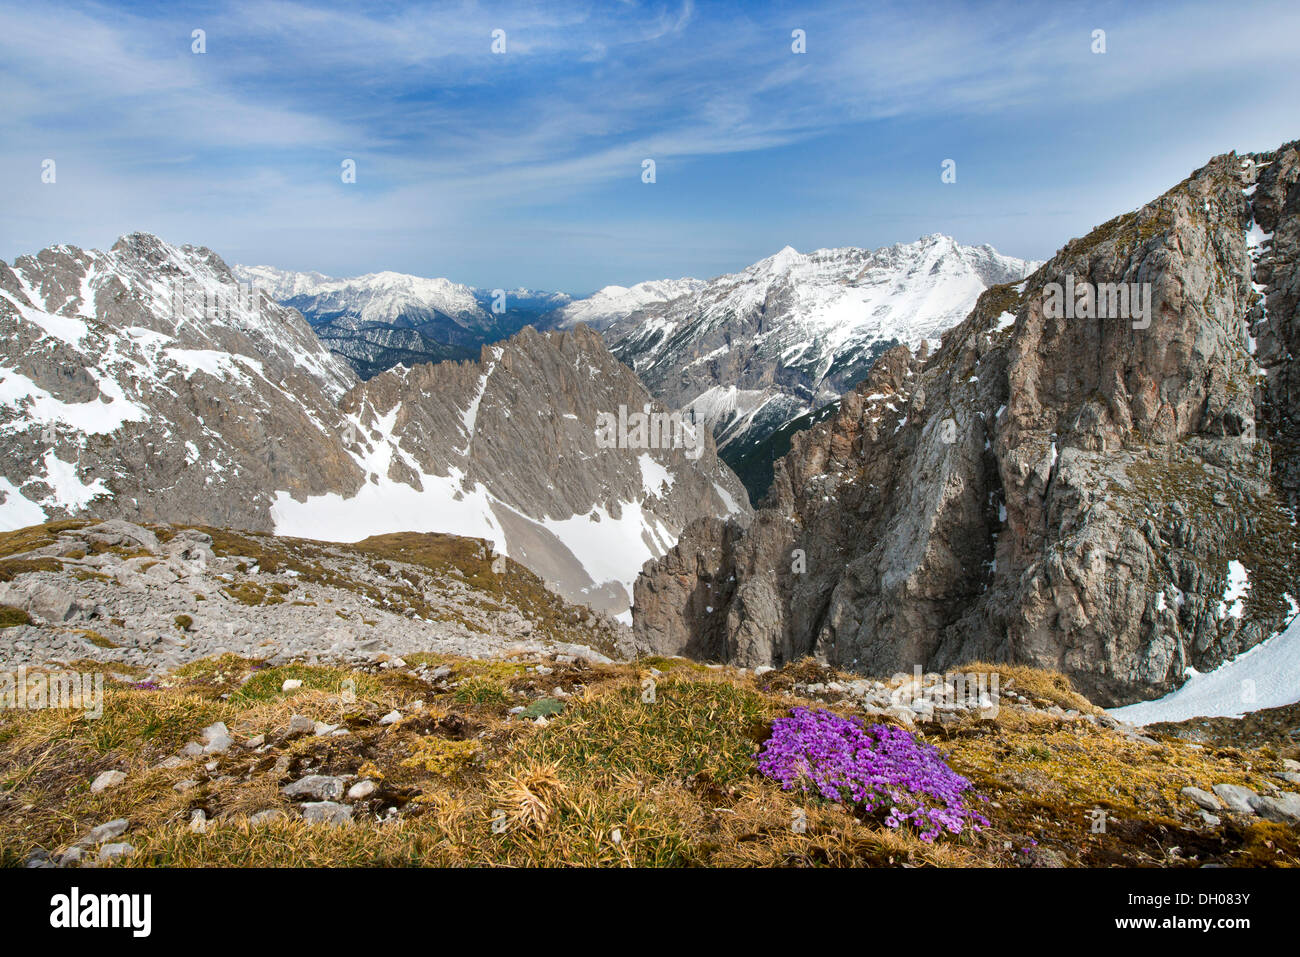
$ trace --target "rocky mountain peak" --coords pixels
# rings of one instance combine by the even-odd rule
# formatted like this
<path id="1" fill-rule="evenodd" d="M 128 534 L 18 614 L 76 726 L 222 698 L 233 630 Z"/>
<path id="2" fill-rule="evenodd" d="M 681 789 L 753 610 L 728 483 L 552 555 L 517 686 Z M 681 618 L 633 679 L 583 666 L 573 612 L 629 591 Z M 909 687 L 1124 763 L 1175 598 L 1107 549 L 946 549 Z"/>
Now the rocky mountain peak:
<path id="1" fill-rule="evenodd" d="M 1021 280 L 1036 265 L 982 248 L 962 247 L 949 237 L 936 235 L 871 251 L 850 247 L 816 250 L 805 255 L 789 247 L 741 272 L 716 278 L 689 294 L 646 306 L 611 324 L 604 332 L 612 352 L 635 369 L 653 393 L 670 407 L 690 409 L 710 422 L 725 459 L 745 475 L 753 498 L 765 493 L 775 455 L 770 438 L 830 403 L 861 380 L 877 357 L 899 342 L 915 347 L 961 321 L 988 284 Z"/>

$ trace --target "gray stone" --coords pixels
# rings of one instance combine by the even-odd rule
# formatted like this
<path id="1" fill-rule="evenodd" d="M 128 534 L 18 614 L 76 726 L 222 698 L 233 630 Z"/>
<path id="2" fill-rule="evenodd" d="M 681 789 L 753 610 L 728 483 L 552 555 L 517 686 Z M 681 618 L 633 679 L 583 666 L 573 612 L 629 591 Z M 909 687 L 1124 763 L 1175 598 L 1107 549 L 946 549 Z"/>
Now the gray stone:
<path id="1" fill-rule="evenodd" d="M 282 788 L 282 793 L 287 797 L 297 800 L 309 799 L 326 802 L 333 801 L 341 798 L 344 792 L 344 783 L 341 777 L 319 775 L 308 775 Z"/>
<path id="2" fill-rule="evenodd" d="M 314 733 L 316 721 L 308 717 L 300 715 L 293 715 L 290 720 L 287 733 L 292 736 Z"/>
<path id="3" fill-rule="evenodd" d="M 1230 784 L 1218 784 L 1213 786 L 1213 791 L 1222 801 L 1228 810 L 1239 814 L 1252 815 L 1256 812 L 1251 802 L 1259 796 L 1252 790 L 1242 786 Z"/>
<path id="4" fill-rule="evenodd" d="M 80 611 L 71 590 L 48 581 L 34 578 L 20 578 L 10 583 L 0 583 L 0 603 L 12 605 L 23 609 L 33 616 L 48 622 L 58 624 L 74 618 Z"/>
<path id="5" fill-rule="evenodd" d="M 276 808 L 272 808 L 257 812 L 249 817 L 249 823 L 255 826 L 269 823 L 273 821 L 281 820 L 285 820 L 289 817 L 283 810 Z"/>
<path id="6" fill-rule="evenodd" d="M 93 780 L 90 786 L 91 793 L 98 793 L 121 784 L 126 778 L 126 774 L 117 770 L 109 770 L 101 773 Z"/>
<path id="7" fill-rule="evenodd" d="M 129 819 L 116 819 L 94 827 L 78 844 L 98 844 L 115 839 L 125 833 L 129 826 Z"/>
<path id="8" fill-rule="evenodd" d="M 130 843 L 111 843 L 101 846 L 99 851 L 98 858 L 101 862 L 108 862 L 135 854 L 136 849 Z"/>
<path id="9" fill-rule="evenodd" d="M 1215 795 L 1202 789 L 1194 787 L 1185 787 L 1181 790 L 1180 794 L 1203 809 L 1211 812 L 1220 810 L 1223 805 Z"/>
<path id="10" fill-rule="evenodd" d="M 379 789 L 372 780 L 363 780 L 353 785 L 347 792 L 347 800 L 352 801 L 361 800 L 369 796 Z"/>
<path id="11" fill-rule="evenodd" d="M 347 823 L 351 821 L 353 812 L 351 807 L 331 801 L 322 801 L 302 804 L 302 819 L 309 824 L 323 824 L 338 825 Z"/>
<path id="12" fill-rule="evenodd" d="M 223 753 L 229 750 L 233 742 L 226 725 L 222 722 L 216 722 L 203 730 L 202 735 L 205 754 Z"/>
<path id="13" fill-rule="evenodd" d="M 1284 823 L 1300 823 L 1300 794 L 1289 792 L 1283 792 L 1275 796 L 1257 796 L 1251 799 L 1250 804 L 1256 813 L 1267 820 Z"/>
<path id="14" fill-rule="evenodd" d="M 66 849 L 59 857 L 59 866 L 69 866 L 81 863 L 84 858 L 84 851 L 82 847 L 75 845 Z"/>

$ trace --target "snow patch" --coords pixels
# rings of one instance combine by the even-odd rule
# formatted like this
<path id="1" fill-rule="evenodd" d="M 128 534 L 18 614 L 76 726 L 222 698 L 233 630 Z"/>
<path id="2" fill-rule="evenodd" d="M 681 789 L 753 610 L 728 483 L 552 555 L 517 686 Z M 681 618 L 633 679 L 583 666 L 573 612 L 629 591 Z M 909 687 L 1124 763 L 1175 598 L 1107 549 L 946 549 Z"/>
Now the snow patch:
<path id="1" fill-rule="evenodd" d="M 1248 712 L 1287 705 L 1300 701 L 1300 617 L 1294 617 L 1283 631 L 1262 642 L 1209 673 L 1193 673 L 1179 689 L 1162 698 L 1108 710 L 1114 718 L 1138 725 L 1182 721 L 1197 717 L 1238 717 Z M 1294 600 L 1288 595 L 1288 603 L 1295 607 Z"/>

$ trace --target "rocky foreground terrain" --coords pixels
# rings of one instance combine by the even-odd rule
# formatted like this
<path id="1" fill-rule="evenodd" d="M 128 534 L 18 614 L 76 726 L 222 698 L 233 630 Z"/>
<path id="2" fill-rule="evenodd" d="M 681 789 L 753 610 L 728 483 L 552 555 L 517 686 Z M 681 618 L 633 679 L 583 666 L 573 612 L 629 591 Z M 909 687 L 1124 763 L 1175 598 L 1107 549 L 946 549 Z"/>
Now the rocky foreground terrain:
<path id="1" fill-rule="evenodd" d="M 956 672 L 865 678 L 805 658 L 779 669 L 707 665 L 669 656 L 625 660 L 627 630 L 553 596 L 534 575 L 475 540 L 433 535 L 382 536 L 349 546 L 196 528 L 71 520 L 0 535 L 0 787 L 0 865 L 37 867 L 422 865 L 769 866 L 1300 866 L 1300 705 L 1229 720 L 1135 728 L 1116 720 L 1079 695 L 1061 675 L 1029 667 L 972 663 Z M 759 771 L 756 756 L 796 707 L 905 731 L 959 774 L 984 825 L 931 838 L 891 823 L 882 811 L 783 788 Z M 55 708 L 32 689 L 53 689 L 70 674 L 100 676 L 102 697 Z"/>
<path id="2" fill-rule="evenodd" d="M 749 666 L 788 664 L 807 655 L 863 674 L 939 669 L 978 659 L 1028 664 L 1062 672 L 1091 700 L 1109 706 L 1160 696 L 1181 683 L 1189 668 L 1205 672 L 1281 631 L 1300 609 L 1296 531 L 1295 366 L 1300 147 L 1292 142 L 1268 154 L 1222 155 L 1155 200 L 1072 241 L 1024 281 L 993 286 L 933 353 L 898 347 L 884 355 L 831 416 L 793 437 L 791 453 L 778 463 L 772 489 L 750 523 L 702 519 L 689 526 L 672 552 L 647 566 L 635 587 L 634 630 L 639 650 Z M 1052 285 L 1094 289 L 1120 283 L 1152 297 L 1146 317 L 1048 309 Z"/>
<path id="3" fill-rule="evenodd" d="M 177 526 L 144 527 L 120 520 L 95 523 L 75 519 L 7 535 L 0 563 L 0 603 L 12 614 L 0 650 L 0 668 L 77 660 L 127 668 L 122 674 L 155 675 L 196 660 L 230 653 L 278 663 L 327 659 L 355 664 L 372 662 L 378 654 L 445 653 L 472 657 L 498 653 L 509 642 L 525 650 L 580 654 L 596 662 L 609 660 L 586 641 L 610 653 L 629 631 L 615 620 L 559 599 L 530 571 L 493 551 L 487 542 L 433 534 L 381 535 L 353 545 L 334 545 L 256 534 Z"/>

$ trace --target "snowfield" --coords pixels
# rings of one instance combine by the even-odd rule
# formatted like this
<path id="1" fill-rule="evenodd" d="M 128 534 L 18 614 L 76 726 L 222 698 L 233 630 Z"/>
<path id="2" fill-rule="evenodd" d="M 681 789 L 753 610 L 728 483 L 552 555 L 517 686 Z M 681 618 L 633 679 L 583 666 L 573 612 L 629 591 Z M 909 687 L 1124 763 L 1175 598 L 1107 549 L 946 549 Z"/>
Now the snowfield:
<path id="1" fill-rule="evenodd" d="M 1204 674 L 1193 671 L 1182 687 L 1165 697 L 1109 710 L 1113 717 L 1137 725 L 1182 721 L 1197 717 L 1239 717 L 1246 713 L 1300 702 L 1300 616 L 1296 616 L 1282 632 L 1248 650 L 1215 670 Z"/>

